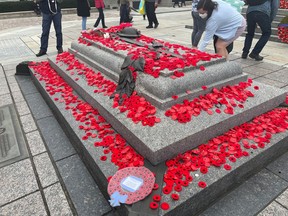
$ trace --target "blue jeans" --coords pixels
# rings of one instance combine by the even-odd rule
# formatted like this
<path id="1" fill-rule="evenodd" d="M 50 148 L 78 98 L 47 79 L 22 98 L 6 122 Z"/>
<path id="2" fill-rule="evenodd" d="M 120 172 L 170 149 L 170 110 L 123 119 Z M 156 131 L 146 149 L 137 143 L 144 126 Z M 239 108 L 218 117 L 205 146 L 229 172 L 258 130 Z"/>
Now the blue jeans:
<path id="1" fill-rule="evenodd" d="M 260 28 L 262 32 L 262 34 L 252 51 L 253 54 L 259 54 L 262 50 L 268 41 L 270 37 L 271 33 L 271 22 L 270 17 L 266 14 L 262 12 L 258 11 L 251 11 L 253 12 L 249 12 L 246 16 L 247 20 L 247 32 L 244 44 L 243 53 L 249 53 L 249 51 L 251 47 L 254 36 L 256 25 L 257 24 Z"/>
<path id="2" fill-rule="evenodd" d="M 82 30 L 86 30 L 86 27 L 87 17 L 82 17 Z"/>
<path id="3" fill-rule="evenodd" d="M 198 12 L 193 12 L 192 10 L 193 26 L 193 31 L 191 36 L 192 46 L 197 47 L 200 40 L 204 31 L 205 31 L 206 23 L 206 19 L 203 19 L 200 17 Z"/>
<path id="4" fill-rule="evenodd" d="M 40 49 L 46 52 L 48 47 L 48 42 L 51 24 L 53 20 L 53 22 L 54 28 L 56 33 L 57 43 L 57 47 L 56 45 L 57 50 L 61 48 L 62 48 L 63 41 L 62 34 L 62 23 L 61 25 L 62 14 L 59 12 L 55 14 L 46 14 L 42 13 L 42 30 L 41 41 L 41 45 Z"/>

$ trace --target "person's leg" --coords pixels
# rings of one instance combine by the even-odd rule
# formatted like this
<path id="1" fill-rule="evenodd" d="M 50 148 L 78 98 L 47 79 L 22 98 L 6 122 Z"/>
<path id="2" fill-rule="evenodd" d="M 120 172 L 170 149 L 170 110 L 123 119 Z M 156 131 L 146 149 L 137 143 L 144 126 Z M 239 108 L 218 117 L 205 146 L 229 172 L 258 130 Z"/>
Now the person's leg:
<path id="1" fill-rule="evenodd" d="M 60 13 L 56 13 L 58 14 L 53 15 L 53 21 L 55 32 L 56 32 L 57 44 L 56 49 L 57 47 L 58 52 L 62 50 L 63 53 L 62 47 L 63 43 L 62 30 L 62 14 Z"/>
<path id="2" fill-rule="evenodd" d="M 228 58 L 228 52 L 226 48 L 229 44 L 227 44 L 227 42 L 222 39 L 218 38 L 215 45 L 217 52 L 217 54 L 221 55 L 221 56 L 226 58 L 227 60 Z"/>
<path id="3" fill-rule="evenodd" d="M 197 47 L 204 31 L 205 31 L 206 24 L 206 20 L 201 18 L 197 12 L 193 12 L 195 19 L 196 31 L 194 39 L 194 43 L 192 45 L 193 47 Z M 193 26 L 193 30 L 194 32 L 194 28 Z"/>
<path id="4" fill-rule="evenodd" d="M 149 23 L 147 27 L 145 28 L 153 28 L 153 13 L 152 15 L 154 8 L 154 3 L 152 2 L 147 2 L 145 1 L 146 10 L 146 14 L 148 19 L 148 23 Z"/>
<path id="5" fill-rule="evenodd" d="M 259 55 L 259 54 L 262 50 L 268 41 L 271 35 L 271 24 L 269 16 L 266 14 L 258 11 L 257 16 L 255 16 L 255 19 L 262 32 L 262 34 L 251 53 L 256 54 L 254 55 Z"/>
<path id="6" fill-rule="evenodd" d="M 95 28 L 98 27 L 100 21 L 102 17 L 101 18 L 101 14 L 103 13 L 103 10 L 102 8 L 97 8 L 99 15 L 98 13 L 98 17 L 94 25 Z M 102 12 L 101 12 L 101 11 L 102 11 Z"/>
<path id="7" fill-rule="evenodd" d="M 124 22 L 125 22 L 124 19 L 126 8 L 125 6 L 127 5 L 121 4 L 120 7 L 120 24 Z"/>
<path id="8" fill-rule="evenodd" d="M 82 29 L 83 31 L 86 30 L 87 17 L 82 17 Z"/>
<path id="9" fill-rule="evenodd" d="M 52 19 L 52 15 L 48 14 L 46 14 L 42 13 L 42 30 L 41 41 L 41 45 L 40 50 L 46 53 L 47 51 L 48 46 L 48 42 L 50 30 Z"/>
<path id="10" fill-rule="evenodd" d="M 242 56 L 242 58 L 247 58 L 247 56 L 250 50 L 254 36 L 256 25 L 255 16 L 255 12 L 257 11 L 252 11 L 254 12 L 251 12 L 246 15 L 247 23 L 247 33 L 245 39 L 244 46 L 242 50 L 243 51 Z"/>
<path id="11" fill-rule="evenodd" d="M 101 17 L 102 23 L 102 27 L 104 28 L 108 28 L 107 27 L 105 24 L 105 18 L 103 8 L 101 8 L 101 13 L 99 10 Z"/>

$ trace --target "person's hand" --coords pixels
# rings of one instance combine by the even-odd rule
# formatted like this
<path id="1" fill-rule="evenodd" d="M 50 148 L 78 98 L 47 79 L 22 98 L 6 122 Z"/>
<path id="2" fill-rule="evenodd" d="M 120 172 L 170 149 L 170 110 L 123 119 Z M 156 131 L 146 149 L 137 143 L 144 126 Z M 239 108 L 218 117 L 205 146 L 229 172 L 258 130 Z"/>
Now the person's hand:
<path id="1" fill-rule="evenodd" d="M 158 3 L 155 3 L 154 7 L 155 5 L 155 10 L 158 6 Z"/>

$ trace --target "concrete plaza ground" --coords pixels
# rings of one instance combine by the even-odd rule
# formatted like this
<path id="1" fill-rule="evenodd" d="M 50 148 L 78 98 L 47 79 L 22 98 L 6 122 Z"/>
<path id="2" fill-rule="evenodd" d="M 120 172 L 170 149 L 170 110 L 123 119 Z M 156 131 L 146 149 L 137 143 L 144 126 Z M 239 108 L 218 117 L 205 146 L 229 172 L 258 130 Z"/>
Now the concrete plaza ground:
<path id="1" fill-rule="evenodd" d="M 15 77 L 15 68 L 18 63 L 25 60 L 34 61 L 46 60 L 47 56 L 36 58 L 35 53 L 39 52 L 41 29 L 41 17 L 36 17 L 0 19 L 0 107 L 12 104 L 16 107 L 17 113 L 27 144 L 28 156 L 11 164 L 0 167 L 0 215 L 79 215 L 84 216 L 97 215 L 116 215 L 103 196 L 50 110 L 29 78 L 21 76 Z M 283 155 L 205 211 L 201 215 L 218 216 L 231 215 L 235 216 L 250 215 L 288 215 L 288 168 L 287 164 L 288 152 Z M 234 44 L 234 49 L 230 57 L 230 61 L 236 61 L 241 64 L 245 73 L 255 80 L 288 90 L 288 44 L 269 42 L 261 53 L 264 57 L 264 62 L 257 62 L 250 59 L 244 60 L 240 58 L 244 38 L 240 37 Z M 191 29 L 185 29 L 185 25 L 193 25 L 189 6 L 182 8 L 159 8 L 157 12 L 160 25 L 158 29 L 146 29 L 147 21 L 143 20 L 142 16 L 134 15 L 134 26 L 146 35 L 174 43 L 177 43 L 191 47 Z M 63 19 L 63 30 L 64 50 L 68 49 L 72 41 L 77 39 L 80 35 L 81 25 L 81 19 L 74 14 L 64 14 Z M 119 21 L 119 10 L 105 10 L 106 24 L 110 26 L 117 25 Z M 53 27 L 52 26 L 49 42 L 48 56 L 56 54 L 56 41 Z M 94 13 L 88 20 L 87 26 L 92 27 L 98 14 Z M 211 44 L 208 48 L 212 49 Z"/>

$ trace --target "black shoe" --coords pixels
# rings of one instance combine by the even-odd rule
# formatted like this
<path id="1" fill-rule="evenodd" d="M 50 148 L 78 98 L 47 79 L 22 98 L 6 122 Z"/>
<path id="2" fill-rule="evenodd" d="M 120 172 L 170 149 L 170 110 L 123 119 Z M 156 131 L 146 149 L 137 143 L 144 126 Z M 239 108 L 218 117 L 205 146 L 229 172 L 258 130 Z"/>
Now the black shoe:
<path id="1" fill-rule="evenodd" d="M 248 53 L 243 52 L 241 56 L 242 59 L 247 59 Z"/>
<path id="2" fill-rule="evenodd" d="M 98 25 L 94 24 L 93 27 L 96 28 L 97 28 Z"/>
<path id="3" fill-rule="evenodd" d="M 145 27 L 147 28 L 145 29 L 149 29 L 154 27 L 149 25 Z"/>
<path id="4" fill-rule="evenodd" d="M 251 53 L 250 52 L 249 57 L 256 60 L 257 61 L 262 61 L 263 59 L 263 57 L 258 54 Z"/>
<path id="5" fill-rule="evenodd" d="M 103 26 L 103 28 L 109 28 L 107 26 Z"/>
<path id="6" fill-rule="evenodd" d="M 42 50 L 40 50 L 39 53 L 36 54 L 36 57 L 40 57 L 41 56 L 46 55 L 46 51 Z"/>
<path id="7" fill-rule="evenodd" d="M 58 50 L 58 54 L 64 53 L 63 52 L 63 48 L 59 48 Z"/>
<path id="8" fill-rule="evenodd" d="M 154 28 L 156 29 L 159 25 L 159 23 L 155 24 Z"/>

